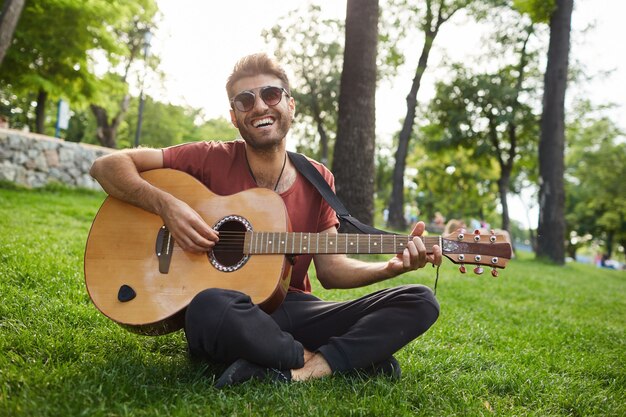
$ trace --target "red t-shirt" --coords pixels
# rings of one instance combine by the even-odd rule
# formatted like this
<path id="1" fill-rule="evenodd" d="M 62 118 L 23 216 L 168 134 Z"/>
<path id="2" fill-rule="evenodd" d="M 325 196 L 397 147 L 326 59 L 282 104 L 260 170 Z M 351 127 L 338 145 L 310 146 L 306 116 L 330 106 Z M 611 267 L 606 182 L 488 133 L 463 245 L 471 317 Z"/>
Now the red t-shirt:
<path id="1" fill-rule="evenodd" d="M 180 170 L 193 176 L 203 183 L 214 193 L 220 195 L 231 195 L 257 186 L 249 171 L 245 155 L 245 142 L 241 140 L 226 142 L 194 142 L 163 149 L 164 167 Z M 293 232 L 313 232 L 318 233 L 339 224 L 335 212 L 327 203 L 311 183 L 299 173 L 294 183 L 287 191 L 280 194 L 286 206 Z M 311 286 L 307 271 L 312 259 L 312 255 L 299 255 L 293 267 L 289 291 L 311 292 Z M 310 161 L 334 190 L 334 177 L 326 167 L 310 158 Z"/>

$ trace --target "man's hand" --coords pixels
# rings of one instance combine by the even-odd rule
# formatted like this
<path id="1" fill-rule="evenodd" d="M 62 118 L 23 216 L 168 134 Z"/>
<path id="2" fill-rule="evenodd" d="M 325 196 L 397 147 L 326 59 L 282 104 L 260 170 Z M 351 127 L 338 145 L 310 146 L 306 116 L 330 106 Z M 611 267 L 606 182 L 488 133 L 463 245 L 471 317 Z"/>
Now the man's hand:
<path id="1" fill-rule="evenodd" d="M 419 237 L 423 234 L 425 227 L 424 222 L 420 221 L 415 226 L 410 236 L 416 236 L 408 244 L 402 254 L 398 254 L 388 262 L 387 267 L 388 271 L 394 276 L 399 275 L 405 272 L 422 268 L 428 263 L 435 265 L 440 265 L 442 260 L 442 255 L 441 248 L 437 245 L 432 246 L 433 253 L 429 255 L 423 242 Z"/>
<path id="2" fill-rule="evenodd" d="M 219 233 L 209 227 L 199 214 L 183 201 L 173 197 L 168 199 L 159 212 L 167 227 L 174 239 L 183 250 L 198 253 L 211 251 L 219 239 Z"/>

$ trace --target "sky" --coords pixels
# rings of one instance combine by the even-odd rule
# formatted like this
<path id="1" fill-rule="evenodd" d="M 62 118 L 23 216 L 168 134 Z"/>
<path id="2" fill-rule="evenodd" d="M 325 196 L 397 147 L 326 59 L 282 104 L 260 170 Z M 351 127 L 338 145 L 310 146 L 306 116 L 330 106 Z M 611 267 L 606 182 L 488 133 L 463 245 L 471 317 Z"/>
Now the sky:
<path id="1" fill-rule="evenodd" d="M 290 11 L 310 3 L 305 0 L 274 0 L 263 2 L 248 0 L 237 0 L 214 2 L 203 0 L 157 0 L 163 17 L 158 30 L 152 38 L 152 50 L 161 57 L 160 69 L 165 75 L 164 82 L 148 81 L 145 87 L 147 93 L 164 101 L 202 108 L 207 118 L 229 117 L 229 108 L 224 86 L 235 62 L 242 56 L 259 51 L 271 53 L 261 35 L 262 29 L 268 29 Z M 576 0 L 572 21 L 573 28 L 570 59 L 571 63 L 584 63 L 586 74 L 597 76 L 591 80 L 568 90 L 568 99 L 575 97 L 587 97 L 597 104 L 615 103 L 619 106 L 610 114 L 616 123 L 626 130 L 626 32 L 622 17 L 626 14 L 626 0 Z M 434 83 L 440 73 L 439 66 L 445 57 L 460 61 L 468 55 L 481 53 L 481 28 L 462 16 L 445 24 L 438 36 L 429 61 L 429 68 L 424 75 L 418 99 L 422 103 L 428 102 L 434 91 Z M 410 88 L 421 46 L 420 39 L 416 38 L 405 53 L 406 62 L 393 81 L 381 83 L 377 92 L 377 134 L 382 138 L 388 138 L 401 127 L 400 123 L 406 112 L 405 97 Z M 330 18 L 345 19 L 346 0 L 317 0 L 324 14 Z M 530 223 L 518 199 L 512 201 L 512 217 L 526 224 L 536 226 L 536 206 L 530 213 Z M 524 204 L 534 204 L 531 200 L 525 199 Z"/>

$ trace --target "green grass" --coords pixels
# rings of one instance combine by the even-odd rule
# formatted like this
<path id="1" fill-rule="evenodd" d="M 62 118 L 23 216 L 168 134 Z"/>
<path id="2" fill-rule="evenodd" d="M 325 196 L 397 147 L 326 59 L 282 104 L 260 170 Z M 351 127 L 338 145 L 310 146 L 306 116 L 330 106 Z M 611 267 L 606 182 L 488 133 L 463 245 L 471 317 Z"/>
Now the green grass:
<path id="1" fill-rule="evenodd" d="M 0 193 L 0 416 L 190 416 L 194 415 L 241 416 L 393 416 L 416 415 L 449 416 L 626 416 L 626 273 L 577 264 L 559 267 L 534 261 L 528 254 L 512 261 L 500 277 L 460 275 L 450 262 L 442 267 L 437 293 L 442 307 L 440 319 L 431 330 L 396 354 L 403 367 L 403 378 L 397 383 L 382 378 L 369 380 L 337 376 L 308 383 L 277 386 L 254 382 L 222 391 L 211 388 L 216 369 L 188 361 L 183 332 L 159 337 L 132 335 L 97 312 L 85 292 L 82 264 L 84 245 L 90 225 L 104 194 L 53 187 L 42 190 L 25 190 L 3 184 Z M 325 291 L 314 281 L 314 291 L 326 299 L 349 299 L 385 286 L 416 282 L 434 285 L 434 269 L 428 268 L 376 286 L 347 291 Z"/>

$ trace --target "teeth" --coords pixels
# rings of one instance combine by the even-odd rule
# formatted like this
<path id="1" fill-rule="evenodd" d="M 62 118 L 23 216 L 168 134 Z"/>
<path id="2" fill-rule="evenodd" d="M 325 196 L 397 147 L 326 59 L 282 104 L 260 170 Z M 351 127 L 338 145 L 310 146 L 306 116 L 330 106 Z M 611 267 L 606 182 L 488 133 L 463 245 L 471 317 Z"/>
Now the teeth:
<path id="1" fill-rule="evenodd" d="M 253 122 L 253 126 L 255 127 L 268 126 L 273 124 L 273 119 L 269 117 L 265 117 L 267 118 L 260 119 Z"/>

